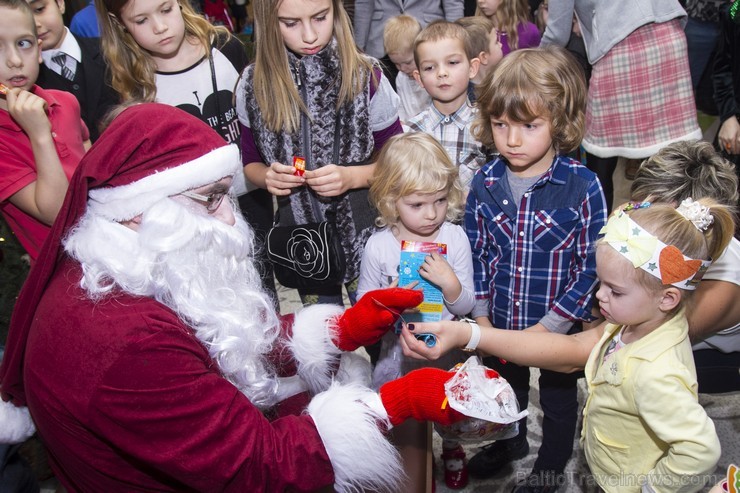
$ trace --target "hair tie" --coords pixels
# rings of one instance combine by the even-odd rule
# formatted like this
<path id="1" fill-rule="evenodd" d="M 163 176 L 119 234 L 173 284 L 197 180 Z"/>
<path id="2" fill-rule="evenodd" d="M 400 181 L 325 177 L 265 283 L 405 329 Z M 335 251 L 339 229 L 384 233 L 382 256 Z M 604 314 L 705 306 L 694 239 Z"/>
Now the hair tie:
<path id="1" fill-rule="evenodd" d="M 694 201 L 689 197 L 681 202 L 681 203 L 676 209 L 678 213 L 688 220 L 700 231 L 704 232 L 713 222 L 715 218 L 711 215 L 709 207 L 703 205 L 696 201 Z"/>
<path id="2" fill-rule="evenodd" d="M 647 208 L 651 206 L 651 202 L 647 201 L 642 202 L 638 202 L 630 201 L 632 202 L 628 202 L 622 210 L 625 212 L 628 212 L 634 210 L 640 209 Z"/>

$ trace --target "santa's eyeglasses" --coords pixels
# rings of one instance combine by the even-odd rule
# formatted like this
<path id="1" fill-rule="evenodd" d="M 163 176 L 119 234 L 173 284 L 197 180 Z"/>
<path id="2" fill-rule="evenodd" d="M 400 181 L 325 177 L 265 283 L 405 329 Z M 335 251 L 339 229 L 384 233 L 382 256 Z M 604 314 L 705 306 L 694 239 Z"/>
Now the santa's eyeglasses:
<path id="1" fill-rule="evenodd" d="M 186 191 L 179 194 L 197 201 L 205 203 L 207 210 L 209 214 L 215 213 L 221 204 L 224 198 L 228 193 L 224 191 L 217 191 L 207 195 L 202 195 L 190 191 Z"/>

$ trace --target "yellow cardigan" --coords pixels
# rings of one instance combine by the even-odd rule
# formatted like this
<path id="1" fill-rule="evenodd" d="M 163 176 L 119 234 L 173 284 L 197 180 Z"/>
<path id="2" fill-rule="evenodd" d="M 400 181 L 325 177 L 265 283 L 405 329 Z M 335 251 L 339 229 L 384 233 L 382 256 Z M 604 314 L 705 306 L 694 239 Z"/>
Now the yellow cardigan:
<path id="1" fill-rule="evenodd" d="M 604 364 L 603 355 L 609 342 L 623 326 L 608 324 L 599 343 L 592 351 L 585 368 L 589 394 L 585 405 L 581 442 L 594 479 L 608 493 L 640 492 L 645 482 L 649 485 L 644 491 L 679 493 L 699 491 L 705 482 L 703 476 L 713 471 L 720 457 L 720 444 L 712 421 L 698 402 L 696 372 L 688 335 L 688 323 L 682 309 L 677 315 L 643 338 L 618 349 Z"/>

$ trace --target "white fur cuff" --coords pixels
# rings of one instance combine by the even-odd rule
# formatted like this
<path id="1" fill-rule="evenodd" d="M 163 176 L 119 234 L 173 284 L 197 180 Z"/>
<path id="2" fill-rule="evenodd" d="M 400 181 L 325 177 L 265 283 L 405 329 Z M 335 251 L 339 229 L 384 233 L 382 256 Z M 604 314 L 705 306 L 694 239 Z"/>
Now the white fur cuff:
<path id="1" fill-rule="evenodd" d="M 340 493 L 361 491 L 394 492 L 398 491 L 405 476 L 401 464 L 400 456 L 392 444 L 386 439 L 380 427 L 390 427 L 386 413 L 382 405 L 366 405 L 379 401 L 376 393 L 357 385 L 342 385 L 335 383 L 326 391 L 316 396 L 308 406 L 308 412 L 314 421 L 323 443 L 331 461 L 335 476 L 335 490 Z"/>
<path id="2" fill-rule="evenodd" d="M 11 403 L 0 400 L 0 443 L 10 444 L 23 442 L 35 433 L 35 426 L 31 418 L 30 413 L 27 407 L 18 407 Z"/>
<path id="3" fill-rule="evenodd" d="M 287 344 L 293 355 L 298 367 L 298 373 L 302 380 L 308 385 L 311 392 L 315 394 L 327 389 L 332 382 L 332 374 L 341 351 L 334 343 L 332 339 L 333 333 L 330 328 L 335 318 L 343 313 L 343 308 L 335 305 L 322 304 L 309 306 L 298 311 L 295 315 L 291 340 Z"/>

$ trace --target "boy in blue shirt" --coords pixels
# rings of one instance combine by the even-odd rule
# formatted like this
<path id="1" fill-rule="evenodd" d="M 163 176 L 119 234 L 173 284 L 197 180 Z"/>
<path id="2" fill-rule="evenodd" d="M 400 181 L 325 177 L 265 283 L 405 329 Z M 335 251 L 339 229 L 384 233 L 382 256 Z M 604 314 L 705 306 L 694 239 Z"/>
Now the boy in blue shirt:
<path id="1" fill-rule="evenodd" d="M 592 322 L 591 306 L 596 279 L 594 243 L 606 219 L 606 205 L 602 189 L 596 175 L 576 161 L 564 156 L 580 144 L 584 129 L 585 80 L 581 70 L 569 54 L 561 49 L 529 49 L 516 51 L 504 58 L 480 93 L 474 133 L 484 145 L 494 146 L 500 154 L 474 177 L 466 208 L 465 225 L 472 246 L 476 303 L 473 315 L 478 323 L 511 330 L 535 330 L 565 333 L 580 329 L 581 322 Z M 541 403 L 544 414 L 542 444 L 531 475 L 514 492 L 553 492 L 562 484 L 564 468 L 572 452 L 578 412 L 576 375 L 542 370 L 539 382 Z M 469 466 L 471 475 L 485 477 L 493 475 L 511 461 L 526 456 L 529 451 L 525 418 L 516 437 L 489 445 L 471 460 Z M 529 369 L 489 357 L 484 363 L 501 373 L 513 387 L 522 409 L 528 406 Z"/>

